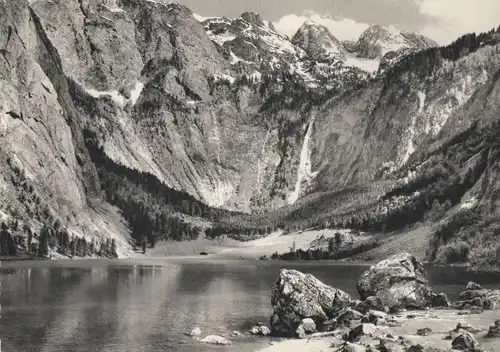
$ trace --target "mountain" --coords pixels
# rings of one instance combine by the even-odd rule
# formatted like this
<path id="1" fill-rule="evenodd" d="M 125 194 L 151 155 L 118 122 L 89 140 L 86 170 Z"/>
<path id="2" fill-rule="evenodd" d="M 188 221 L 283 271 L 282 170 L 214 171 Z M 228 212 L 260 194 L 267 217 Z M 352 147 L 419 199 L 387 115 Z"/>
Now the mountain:
<path id="1" fill-rule="evenodd" d="M 363 32 L 357 42 L 346 42 L 344 43 L 347 50 L 352 53 L 356 53 L 358 57 L 362 57 L 368 59 L 382 59 L 388 52 L 396 52 L 405 49 L 423 50 L 429 48 L 438 46 L 436 42 L 424 36 L 412 33 L 398 32 L 394 29 L 383 27 L 378 25 L 371 26 Z"/>
<path id="2" fill-rule="evenodd" d="M 290 41 L 257 13 L 246 12 L 237 18 L 202 18 L 184 6 L 166 1 L 131 0 L 0 1 L 1 104 L 0 121 L 0 186 L 1 246 L 3 256 L 22 253 L 41 256 L 130 256 L 133 245 L 148 240 L 152 246 L 159 239 L 194 239 L 202 234 L 260 236 L 279 228 L 290 230 L 324 225 L 356 228 L 372 232 L 396 231 L 425 220 L 433 208 L 449 202 L 453 207 L 489 207 L 473 225 L 484 229 L 485 214 L 496 215 L 494 135 L 490 135 L 498 106 L 496 96 L 499 65 L 498 30 L 479 35 L 466 35 L 447 47 L 437 47 L 434 42 L 418 34 L 399 33 L 377 26 L 370 27 L 355 43 L 341 43 L 326 27 L 306 21 Z M 452 236 L 429 247 L 429 258 L 440 260 L 456 238 Z M 466 239 L 470 225 L 458 228 Z M 484 137 L 490 142 L 480 146 L 474 143 Z M 444 212 L 439 222 L 454 214 Z"/>
<path id="3" fill-rule="evenodd" d="M 345 60 L 345 50 L 339 40 L 333 36 L 327 28 L 312 21 L 308 20 L 301 26 L 292 39 L 293 44 L 303 49 L 312 59 L 317 61 L 330 60 L 342 61 Z"/>

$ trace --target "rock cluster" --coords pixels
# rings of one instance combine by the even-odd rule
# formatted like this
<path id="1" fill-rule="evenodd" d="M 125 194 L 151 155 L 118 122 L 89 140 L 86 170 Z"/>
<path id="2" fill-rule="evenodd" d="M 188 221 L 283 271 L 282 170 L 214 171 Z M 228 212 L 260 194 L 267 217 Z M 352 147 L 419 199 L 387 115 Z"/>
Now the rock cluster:
<path id="1" fill-rule="evenodd" d="M 478 284 L 473 282 L 469 282 L 466 288 L 466 290 L 459 295 L 459 301 L 455 303 L 455 307 L 459 309 L 470 309 L 475 307 L 487 310 L 500 310 L 500 290 L 484 289 Z"/>
<path id="2" fill-rule="evenodd" d="M 355 342 L 360 334 L 369 334 L 373 327 L 397 325 L 398 324 L 392 315 L 388 314 L 391 308 L 416 308 L 421 309 L 437 305 L 446 307 L 450 304 L 445 294 L 435 294 L 429 286 L 422 264 L 408 253 L 394 256 L 372 267 L 361 276 L 357 286 L 362 301 L 353 301 L 348 294 L 338 289 L 326 285 L 310 274 L 304 274 L 295 270 L 282 269 L 273 287 L 272 302 L 274 310 L 271 320 L 272 335 L 303 338 L 312 333 L 332 331 L 342 327 L 351 327 L 353 322 L 359 324 L 346 335 L 349 342 Z"/>

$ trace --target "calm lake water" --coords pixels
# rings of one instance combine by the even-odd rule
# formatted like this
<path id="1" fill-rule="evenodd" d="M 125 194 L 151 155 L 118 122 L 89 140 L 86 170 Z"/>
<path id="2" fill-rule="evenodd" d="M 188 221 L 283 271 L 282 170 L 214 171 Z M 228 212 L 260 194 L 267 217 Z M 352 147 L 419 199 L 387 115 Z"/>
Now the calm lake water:
<path id="1" fill-rule="evenodd" d="M 218 334 L 228 337 L 232 330 L 245 331 L 257 322 L 267 322 L 272 311 L 270 301 L 272 284 L 281 268 L 293 268 L 315 275 L 326 283 L 344 290 L 357 298 L 356 280 L 367 266 L 324 262 L 317 263 L 240 261 L 215 261 L 206 258 L 189 260 L 160 259 L 140 260 L 30 261 L 1 263 L 1 308 L 0 333 L 2 352 L 11 352 L 128 351 L 254 351 L 268 345 L 270 339 L 247 336 L 232 339 L 232 347 L 207 346 L 183 335 L 194 327 L 201 327 L 203 335 Z M 474 275 L 447 268 L 431 268 L 427 271 L 435 291 L 444 292 L 455 298 L 469 280 L 473 279 L 490 287 L 500 288 L 500 277 Z"/>

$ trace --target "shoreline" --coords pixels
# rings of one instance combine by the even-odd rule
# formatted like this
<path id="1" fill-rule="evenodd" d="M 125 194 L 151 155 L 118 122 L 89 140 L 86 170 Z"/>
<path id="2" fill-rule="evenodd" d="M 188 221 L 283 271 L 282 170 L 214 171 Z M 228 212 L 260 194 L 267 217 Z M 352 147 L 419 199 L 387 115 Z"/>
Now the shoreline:
<path id="1" fill-rule="evenodd" d="M 425 348 L 435 348 L 439 351 L 451 351 L 451 340 L 445 339 L 449 332 L 456 328 L 458 323 L 470 325 L 474 330 L 473 334 L 481 347 L 490 352 L 500 351 L 500 339 L 484 337 L 490 327 L 498 317 L 498 311 L 485 311 L 479 314 L 462 315 L 460 310 L 452 309 L 430 309 L 425 311 L 417 310 L 410 310 L 395 314 L 394 317 L 397 322 L 396 326 L 376 325 L 376 332 L 371 336 L 362 337 L 362 342 L 377 345 L 381 340 L 393 342 L 398 342 L 404 340 L 410 345 L 420 345 Z M 304 339 L 288 339 L 275 342 L 271 345 L 254 352 L 283 352 L 298 351 L 311 352 L 336 351 L 336 347 L 340 349 L 345 342 L 342 338 L 343 333 L 350 329 L 344 329 L 332 333 L 332 336 L 322 336 L 316 337 L 312 335 Z M 420 336 L 416 331 L 427 328 L 432 331 L 426 336 Z M 353 327 L 360 325 L 355 323 Z M 394 340 L 388 337 L 392 335 Z"/>

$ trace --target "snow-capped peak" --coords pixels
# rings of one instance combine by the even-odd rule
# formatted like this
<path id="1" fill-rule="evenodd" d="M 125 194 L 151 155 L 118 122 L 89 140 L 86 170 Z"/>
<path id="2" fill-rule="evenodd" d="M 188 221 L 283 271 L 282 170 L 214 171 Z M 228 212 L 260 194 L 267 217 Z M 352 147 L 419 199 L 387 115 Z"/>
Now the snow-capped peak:
<path id="1" fill-rule="evenodd" d="M 352 42 L 345 42 L 344 45 L 348 51 L 358 54 L 356 56 L 371 59 L 382 59 L 387 53 L 392 52 L 400 51 L 404 49 L 422 50 L 437 45 L 435 42 L 428 38 L 421 35 L 410 33 L 402 33 L 391 27 L 384 27 L 380 25 L 372 25 L 362 33 L 358 41 L 354 43 Z"/>
<path id="2" fill-rule="evenodd" d="M 311 20 L 307 20 L 298 30 L 292 39 L 292 43 L 307 52 L 311 58 L 320 61 L 327 59 L 332 59 L 341 60 L 345 58 L 345 49 L 337 38 L 331 34 L 331 32 L 325 26 L 318 24 Z"/>

